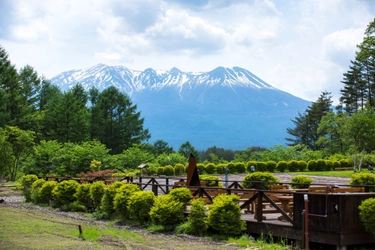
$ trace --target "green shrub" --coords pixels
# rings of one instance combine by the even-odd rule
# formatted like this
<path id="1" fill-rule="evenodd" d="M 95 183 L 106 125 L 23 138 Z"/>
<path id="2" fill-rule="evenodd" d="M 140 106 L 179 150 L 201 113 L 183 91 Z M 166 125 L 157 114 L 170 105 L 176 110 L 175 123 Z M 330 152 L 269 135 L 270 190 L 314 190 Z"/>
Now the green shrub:
<path id="1" fill-rule="evenodd" d="M 275 172 L 277 167 L 277 163 L 274 161 L 268 161 L 266 162 L 267 166 L 267 170 L 270 172 Z"/>
<path id="2" fill-rule="evenodd" d="M 262 172 L 266 172 L 268 170 L 267 167 L 267 163 L 265 162 L 257 162 L 256 169 L 256 171 Z"/>
<path id="3" fill-rule="evenodd" d="M 85 206 L 86 210 L 91 211 L 93 208 L 93 202 L 90 195 L 90 190 L 91 184 L 89 183 L 85 183 L 79 186 L 78 185 L 77 191 L 74 195 L 78 203 L 84 206 Z"/>
<path id="4" fill-rule="evenodd" d="M 223 168 L 227 168 L 228 166 L 228 164 L 220 163 L 222 164 L 217 164 L 216 167 L 216 173 L 221 174 L 225 174 L 223 170 Z"/>
<path id="5" fill-rule="evenodd" d="M 236 162 L 235 165 L 236 173 L 245 173 L 246 171 L 245 164 L 242 162 Z"/>
<path id="6" fill-rule="evenodd" d="M 111 184 L 105 189 L 101 202 L 101 204 L 100 209 L 104 212 L 110 217 L 114 214 L 115 211 L 114 206 L 114 199 L 117 193 L 119 188 L 126 184 L 127 183 L 121 182 L 115 182 Z"/>
<path id="7" fill-rule="evenodd" d="M 351 162 L 347 159 L 341 159 L 340 162 L 340 167 L 352 167 L 352 166 Z"/>
<path id="8" fill-rule="evenodd" d="M 56 186 L 52 191 L 53 196 L 54 194 L 55 201 L 55 205 L 59 207 L 65 205 L 69 206 L 69 204 L 75 201 L 76 201 L 76 197 L 74 196 L 80 184 L 77 181 L 73 180 L 64 180 L 66 181 L 59 182 Z"/>
<path id="9" fill-rule="evenodd" d="M 188 217 L 188 221 L 184 223 L 179 225 L 176 229 L 176 233 L 183 234 L 187 234 L 199 236 L 203 236 L 206 231 L 207 231 L 208 227 L 208 222 L 206 214 L 206 208 L 204 200 L 201 198 L 192 201 L 190 209 L 190 213 Z"/>
<path id="10" fill-rule="evenodd" d="M 298 162 L 298 169 L 301 173 L 302 172 L 307 170 L 307 165 L 306 161 L 301 160 L 299 161 Z"/>
<path id="11" fill-rule="evenodd" d="M 333 161 L 333 170 L 337 168 L 340 168 L 341 166 L 341 165 L 340 161 Z"/>
<path id="12" fill-rule="evenodd" d="M 156 172 L 158 176 L 159 175 L 164 175 L 164 167 L 158 167 Z"/>
<path id="13" fill-rule="evenodd" d="M 217 176 L 211 176 L 205 175 L 207 176 L 200 176 L 200 181 L 202 181 L 206 183 L 206 186 L 218 186 L 219 182 L 221 179 Z"/>
<path id="14" fill-rule="evenodd" d="M 357 186 L 366 185 L 373 185 L 373 187 L 370 187 L 369 190 L 371 192 L 375 192 L 375 174 L 369 173 L 353 173 L 351 177 L 350 185 L 359 185 Z"/>
<path id="15" fill-rule="evenodd" d="M 316 161 L 316 171 L 325 171 L 326 169 L 326 161 L 322 159 L 320 159 Z"/>
<path id="16" fill-rule="evenodd" d="M 74 202 L 69 204 L 69 211 L 78 212 L 87 212 L 87 208 L 82 204 L 81 204 L 77 201 Z"/>
<path id="17" fill-rule="evenodd" d="M 201 174 L 205 173 L 205 168 L 204 164 L 200 163 L 199 162 L 196 166 L 198 171 L 199 171 L 199 174 Z"/>
<path id="18" fill-rule="evenodd" d="M 279 177 L 278 179 L 275 175 L 268 173 L 259 172 L 255 172 L 251 174 L 246 175 L 242 183 L 242 186 L 246 188 L 252 188 L 256 186 L 258 184 L 252 182 L 260 182 L 261 185 L 266 188 L 270 185 L 271 185 L 275 184 L 279 182 Z"/>
<path id="19" fill-rule="evenodd" d="M 295 160 L 290 160 L 292 161 L 288 161 L 287 164 L 288 166 L 287 167 L 290 173 L 291 172 L 297 172 L 299 168 L 298 166 L 298 162 Z"/>
<path id="20" fill-rule="evenodd" d="M 308 171 L 317 171 L 317 161 L 315 160 L 310 160 L 308 163 Z"/>
<path id="21" fill-rule="evenodd" d="M 237 173 L 237 170 L 235 164 L 233 162 L 229 162 L 228 164 L 227 162 L 227 169 L 229 169 L 229 173 L 232 174 L 233 174 Z"/>
<path id="22" fill-rule="evenodd" d="M 334 169 L 334 165 L 332 161 L 330 160 L 325 160 L 326 166 L 325 171 L 330 171 Z"/>
<path id="23" fill-rule="evenodd" d="M 38 203 L 49 204 L 53 201 L 53 199 L 52 190 L 56 187 L 58 183 L 55 181 L 46 181 L 40 188 L 38 194 Z"/>
<path id="24" fill-rule="evenodd" d="M 175 164 L 174 169 L 175 175 L 180 176 L 184 175 L 185 173 L 185 168 L 183 164 L 180 163 L 176 163 L 178 164 Z"/>
<path id="25" fill-rule="evenodd" d="M 255 166 L 254 167 L 257 172 L 257 161 L 248 161 L 246 164 L 246 170 L 247 172 L 251 172 L 251 166 Z"/>
<path id="26" fill-rule="evenodd" d="M 303 176 L 293 176 L 291 179 L 292 184 L 291 185 L 292 188 L 298 189 L 307 188 L 313 183 L 313 179 L 309 177 Z"/>
<path id="27" fill-rule="evenodd" d="M 154 204 L 155 200 L 155 196 L 153 192 L 151 191 L 136 191 L 129 197 L 128 204 L 128 209 L 130 216 L 130 218 L 134 219 L 138 221 L 142 224 L 149 221 L 150 219 L 150 211 Z"/>
<path id="28" fill-rule="evenodd" d="M 128 201 L 130 196 L 134 193 L 138 191 L 141 191 L 138 185 L 134 184 L 126 183 L 119 188 L 118 188 L 113 202 L 115 211 L 121 218 L 122 219 L 127 219 L 129 218 L 128 207 Z"/>
<path id="29" fill-rule="evenodd" d="M 170 165 L 168 165 L 164 167 L 164 175 L 169 176 L 173 176 L 174 174 L 174 168 Z"/>
<path id="30" fill-rule="evenodd" d="M 39 196 L 38 194 L 39 190 L 46 181 L 43 179 L 39 179 L 35 181 L 34 181 L 31 187 L 31 201 L 36 204 L 40 203 L 38 201 Z"/>
<path id="31" fill-rule="evenodd" d="M 35 175 L 31 174 L 32 175 L 27 175 L 23 176 L 21 181 L 23 188 L 23 193 L 26 202 L 31 202 L 32 200 L 31 194 L 32 194 L 31 190 L 32 184 L 39 178 Z"/>
<path id="32" fill-rule="evenodd" d="M 245 227 L 245 222 L 241 220 L 241 211 L 240 206 L 238 203 L 240 198 L 236 195 L 230 195 L 222 194 L 214 198 L 212 206 L 210 204 L 210 209 L 208 217 L 208 222 L 211 227 L 215 230 L 219 231 L 220 234 L 229 235 L 236 235 L 241 234 Z"/>
<path id="33" fill-rule="evenodd" d="M 285 169 L 286 171 L 288 167 L 288 163 L 285 161 L 279 161 L 277 164 L 277 170 L 280 172 L 285 172 Z"/>
<path id="34" fill-rule="evenodd" d="M 213 163 L 207 163 L 209 164 L 205 165 L 205 172 L 208 174 L 214 174 L 216 171 L 216 165 Z"/>
<path id="35" fill-rule="evenodd" d="M 178 187 L 180 188 L 175 188 L 170 191 L 169 194 L 173 199 L 184 204 L 185 205 L 190 202 L 190 201 L 193 197 L 190 190 L 188 188 L 184 187 Z"/>
<path id="36" fill-rule="evenodd" d="M 101 204 L 101 200 L 102 200 L 106 187 L 105 183 L 102 181 L 96 181 L 90 185 L 90 197 L 93 202 L 95 209 L 99 209 Z"/>
<path id="37" fill-rule="evenodd" d="M 375 198 L 371 198 L 364 200 L 359 207 L 360 212 L 359 216 L 365 227 L 366 231 L 371 233 L 375 234 Z"/>
<path id="38" fill-rule="evenodd" d="M 175 200 L 172 196 L 168 195 L 161 195 L 156 197 L 154 205 L 150 211 L 150 217 L 153 223 L 157 225 L 160 225 L 166 228 L 174 227 L 184 221 L 184 207 L 183 203 Z"/>

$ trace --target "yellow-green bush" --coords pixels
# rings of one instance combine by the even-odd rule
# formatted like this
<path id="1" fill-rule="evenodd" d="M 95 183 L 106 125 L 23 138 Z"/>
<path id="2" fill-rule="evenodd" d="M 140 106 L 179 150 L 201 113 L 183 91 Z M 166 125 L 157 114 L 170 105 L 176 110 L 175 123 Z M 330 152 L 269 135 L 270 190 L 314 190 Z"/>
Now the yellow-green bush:
<path id="1" fill-rule="evenodd" d="M 25 201 L 28 202 L 32 201 L 31 193 L 32 195 L 31 189 L 32 185 L 38 178 L 36 175 L 32 174 L 28 175 L 26 175 L 22 177 L 21 181 L 23 188 L 23 194 L 25 198 Z"/>
<path id="2" fill-rule="evenodd" d="M 313 183 L 313 179 L 309 177 L 305 176 L 293 176 L 291 179 L 292 184 L 291 185 L 292 188 L 297 188 L 295 189 L 303 188 L 307 188 Z"/>
<path id="3" fill-rule="evenodd" d="M 290 160 L 292 161 L 288 161 L 287 163 L 289 172 L 297 172 L 299 169 L 298 162 L 295 160 Z"/>
<path id="4" fill-rule="evenodd" d="M 96 181 L 90 185 L 90 197 L 93 202 L 95 209 L 99 209 L 101 204 L 101 201 L 105 191 L 106 187 L 105 183 L 102 181 Z"/>
<path id="5" fill-rule="evenodd" d="M 277 170 L 280 172 L 284 172 L 286 171 L 288 167 L 288 163 L 285 161 L 279 161 L 277 164 Z"/>
<path id="6" fill-rule="evenodd" d="M 53 200 L 53 196 L 52 191 L 57 185 L 57 182 L 55 181 L 47 181 L 43 183 L 38 192 L 38 203 L 50 204 Z"/>
<path id="7" fill-rule="evenodd" d="M 370 187 L 369 190 L 371 192 L 375 192 L 375 174 L 369 173 L 354 173 L 351 177 L 350 185 L 359 185 L 357 186 L 366 185 L 371 185 L 374 187 Z"/>
<path id="8" fill-rule="evenodd" d="M 298 168 L 300 172 L 306 171 L 307 169 L 307 165 L 306 161 L 301 160 L 299 161 L 298 162 Z"/>
<path id="9" fill-rule="evenodd" d="M 214 174 L 216 171 L 216 165 L 213 163 L 207 163 L 209 164 L 205 165 L 205 172 L 208 174 Z"/>
<path id="10" fill-rule="evenodd" d="M 64 206 L 69 206 L 69 204 L 75 201 L 76 201 L 76 197 L 74 196 L 80 184 L 77 181 L 73 180 L 64 180 L 66 181 L 59 182 L 56 186 L 52 191 L 53 196 L 54 194 L 55 201 L 55 205 L 59 207 Z"/>
<path id="11" fill-rule="evenodd" d="M 193 197 L 190 190 L 188 188 L 184 187 L 178 187 L 180 188 L 175 188 L 170 191 L 169 194 L 173 199 L 182 203 L 185 205 L 190 202 L 190 201 Z"/>
<path id="12" fill-rule="evenodd" d="M 271 172 L 275 172 L 277 167 L 277 163 L 274 161 L 268 161 L 266 162 L 267 166 L 266 166 L 268 171 Z"/>
<path id="13" fill-rule="evenodd" d="M 129 197 L 134 193 L 138 191 L 141 191 L 138 185 L 134 184 L 126 183 L 119 188 L 117 189 L 115 197 L 113 202 L 115 211 L 122 219 L 126 219 L 130 217 L 129 213 L 128 212 L 128 205 Z"/>
<path id="14" fill-rule="evenodd" d="M 106 187 L 108 188 L 106 188 L 104 191 L 104 192 L 103 196 L 101 200 L 101 204 L 100 208 L 103 213 L 102 216 L 104 218 L 109 218 L 113 215 L 115 211 L 114 206 L 114 199 L 117 193 L 119 188 L 126 184 L 127 183 L 121 182 L 115 182 Z"/>
<path id="15" fill-rule="evenodd" d="M 279 178 L 272 174 L 268 173 L 259 172 L 256 172 L 249 174 L 243 179 L 242 186 L 246 188 L 254 188 L 257 184 L 261 184 L 264 188 L 266 188 L 270 185 L 271 185 L 275 184 L 279 182 Z"/>
<path id="16" fill-rule="evenodd" d="M 173 176 L 174 174 L 174 168 L 170 165 L 168 165 L 164 167 L 164 169 L 163 174 L 167 176 Z"/>
<path id="17" fill-rule="evenodd" d="M 211 227 L 215 230 L 219 231 L 219 233 L 226 235 L 240 235 L 245 228 L 245 222 L 241 218 L 241 211 L 240 206 L 238 203 L 240 198 L 236 195 L 232 195 L 222 194 L 215 197 L 213 201 L 213 204 L 209 206 L 210 209 L 208 217 L 208 222 Z"/>
<path id="18" fill-rule="evenodd" d="M 153 192 L 151 191 L 136 191 L 129 197 L 128 204 L 128 209 L 130 217 L 131 218 L 136 220 L 142 224 L 149 221 L 150 219 L 150 211 L 154 204 L 155 200 L 155 196 Z"/>
<path id="19" fill-rule="evenodd" d="M 308 163 L 308 171 L 317 171 L 317 161 L 315 160 L 310 160 Z"/>
<path id="20" fill-rule="evenodd" d="M 364 200 L 359 207 L 360 212 L 359 216 L 365 227 L 366 231 L 371 233 L 375 234 L 375 198 L 371 198 Z"/>
<path id="21" fill-rule="evenodd" d="M 203 236 L 206 231 L 207 231 L 208 227 L 208 222 L 206 214 L 206 206 L 204 200 L 201 198 L 197 199 L 196 199 L 191 202 L 190 213 L 188 217 L 188 221 L 184 223 L 179 225 L 176 229 L 177 234 L 188 234 L 192 235 Z"/>
<path id="22" fill-rule="evenodd" d="M 39 194 L 38 196 L 38 194 L 39 190 L 46 181 L 47 180 L 41 179 L 39 179 L 37 180 L 32 183 L 31 190 L 31 201 L 36 204 L 38 203 Z"/>
<path id="23" fill-rule="evenodd" d="M 89 211 L 91 211 L 93 208 L 93 202 L 90 195 L 90 190 L 91 184 L 89 183 L 84 183 L 77 188 L 77 192 L 75 193 L 75 197 L 78 203 L 84 206 Z"/>
<path id="24" fill-rule="evenodd" d="M 245 173 L 246 171 L 245 164 L 242 162 L 236 162 L 235 165 L 236 173 Z"/>
<path id="25" fill-rule="evenodd" d="M 202 181 L 206 182 L 206 186 L 215 186 L 219 185 L 219 187 L 221 183 L 218 182 L 221 180 L 218 176 L 211 176 L 207 175 L 205 176 L 200 176 L 200 181 Z"/>
<path id="26" fill-rule="evenodd" d="M 180 163 L 176 163 L 178 164 L 175 164 L 174 169 L 175 175 L 180 176 L 184 175 L 185 173 L 185 168 L 183 164 Z"/>
<path id="27" fill-rule="evenodd" d="M 150 211 L 150 218 L 154 224 L 163 226 L 169 229 L 176 226 L 184 221 L 184 207 L 183 203 L 175 200 L 172 196 L 168 195 L 161 195 L 156 197 L 154 205 Z"/>

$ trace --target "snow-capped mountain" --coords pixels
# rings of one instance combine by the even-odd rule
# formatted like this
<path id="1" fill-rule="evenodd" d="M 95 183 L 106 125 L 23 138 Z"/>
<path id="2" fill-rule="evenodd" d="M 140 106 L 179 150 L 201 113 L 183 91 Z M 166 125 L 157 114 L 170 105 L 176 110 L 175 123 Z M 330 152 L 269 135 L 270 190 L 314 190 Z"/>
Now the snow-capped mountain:
<path id="1" fill-rule="evenodd" d="M 176 68 L 168 70 L 156 70 L 149 68 L 143 71 L 132 70 L 122 66 L 109 66 L 100 64 L 93 67 L 81 70 L 73 70 L 62 73 L 52 78 L 51 82 L 66 91 L 78 83 L 82 84 L 87 90 L 94 87 L 101 91 L 110 86 L 114 86 L 128 95 L 137 106 L 145 120 L 145 127 L 149 128 L 152 136 L 151 143 L 159 139 L 166 141 L 177 150 L 182 143 L 188 141 L 199 150 L 214 146 L 232 149 L 242 149 L 253 146 L 263 146 L 267 147 L 277 144 L 284 144 L 287 136 L 286 128 L 293 127 L 291 120 L 304 111 L 310 103 L 283 91 L 275 88 L 247 70 L 239 67 L 228 68 L 220 67 L 208 72 L 184 72 Z"/>

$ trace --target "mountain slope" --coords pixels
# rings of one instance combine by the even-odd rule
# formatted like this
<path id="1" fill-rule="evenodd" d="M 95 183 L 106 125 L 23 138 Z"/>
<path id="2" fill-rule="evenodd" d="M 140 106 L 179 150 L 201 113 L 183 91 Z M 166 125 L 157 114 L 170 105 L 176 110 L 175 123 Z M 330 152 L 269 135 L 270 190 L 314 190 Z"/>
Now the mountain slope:
<path id="1" fill-rule="evenodd" d="M 256 76 L 249 71 L 239 67 L 228 68 L 220 67 L 208 72 L 183 72 L 176 68 L 168 70 L 156 70 L 149 68 L 143 71 L 131 70 L 122 66 L 108 66 L 100 64 L 87 69 L 64 72 L 51 79 L 52 83 L 58 86 L 63 90 L 67 90 L 79 82 L 87 89 L 95 87 L 101 91 L 106 88 L 113 85 L 123 92 L 129 95 L 145 118 L 145 127 L 149 128 L 152 136 L 151 143 L 159 139 L 166 141 L 177 150 L 182 143 L 190 141 L 194 147 L 200 150 L 213 146 L 234 149 L 243 149 L 253 146 L 262 146 L 267 147 L 277 144 L 285 144 L 286 128 L 294 126 L 290 120 L 295 118 L 299 112 L 303 112 L 310 103 L 273 87 Z"/>

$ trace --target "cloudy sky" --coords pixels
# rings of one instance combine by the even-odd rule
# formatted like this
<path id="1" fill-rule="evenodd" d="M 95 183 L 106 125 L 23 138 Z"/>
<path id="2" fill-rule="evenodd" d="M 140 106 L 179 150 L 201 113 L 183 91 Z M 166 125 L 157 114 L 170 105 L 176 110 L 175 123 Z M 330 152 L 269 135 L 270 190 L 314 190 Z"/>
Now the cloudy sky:
<path id="1" fill-rule="evenodd" d="M 38 73 L 50 78 L 64 71 L 87 68 L 102 63 L 109 65 L 122 65 L 130 69 L 143 70 L 147 68 L 162 69 L 178 68 L 184 71 L 209 71 L 219 66 L 230 67 L 237 66 L 247 69 L 275 87 L 310 101 L 315 101 L 322 91 L 331 91 L 335 101 L 339 98 L 342 76 L 346 71 L 357 50 L 356 45 L 362 42 L 367 25 L 375 18 L 375 1 L 371 0 L 81 0 L 77 1 L 57 0 L 0 0 L 0 45 L 7 51 L 12 62 L 18 68 L 28 64 L 34 67 Z"/>

